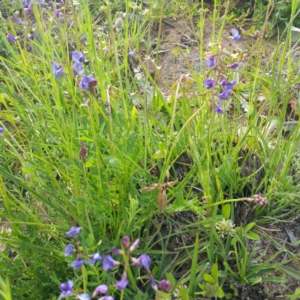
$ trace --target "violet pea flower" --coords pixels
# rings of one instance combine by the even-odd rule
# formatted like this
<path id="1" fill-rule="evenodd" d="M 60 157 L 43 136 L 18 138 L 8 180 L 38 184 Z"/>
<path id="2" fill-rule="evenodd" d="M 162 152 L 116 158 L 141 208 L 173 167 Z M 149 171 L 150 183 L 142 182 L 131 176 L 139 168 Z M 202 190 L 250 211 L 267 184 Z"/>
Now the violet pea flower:
<path id="1" fill-rule="evenodd" d="M 231 30 L 231 35 L 233 40 L 236 41 L 240 40 L 241 39 L 241 35 L 237 29 L 235 28 Z"/>
<path id="2" fill-rule="evenodd" d="M 70 230 L 67 232 L 66 233 L 68 236 L 73 237 L 77 237 L 82 228 L 83 227 L 76 227 L 72 226 Z"/>
<path id="3" fill-rule="evenodd" d="M 102 284 L 98 286 L 97 286 L 92 295 L 93 298 L 99 295 L 100 294 L 106 294 L 108 292 L 108 288 L 107 285 L 103 284 Z"/>
<path id="4" fill-rule="evenodd" d="M 232 90 L 232 89 L 225 87 L 219 95 L 219 99 L 224 100 L 228 98 Z"/>
<path id="5" fill-rule="evenodd" d="M 96 79 L 91 75 L 84 75 L 79 83 L 79 87 L 83 89 L 84 90 L 86 90 L 93 86 L 95 86 L 97 83 Z"/>
<path id="6" fill-rule="evenodd" d="M 64 252 L 66 257 L 71 255 L 75 252 L 74 251 L 75 248 L 73 244 L 68 244 L 65 249 Z"/>
<path id="7" fill-rule="evenodd" d="M 18 39 L 11 34 L 7 34 L 6 37 L 9 43 L 10 42 L 16 42 L 17 40 Z"/>
<path id="8" fill-rule="evenodd" d="M 73 294 L 73 289 L 72 289 L 74 284 L 72 280 L 68 280 L 68 282 L 67 283 L 63 283 L 60 285 L 60 289 L 62 292 L 60 295 L 61 298 L 67 298 L 65 297 L 69 296 Z"/>
<path id="9" fill-rule="evenodd" d="M 212 57 L 211 57 L 207 59 L 206 60 L 206 65 L 210 68 L 212 68 L 216 66 L 216 57 L 214 56 Z"/>
<path id="10" fill-rule="evenodd" d="M 239 63 L 237 62 L 236 62 L 232 63 L 232 64 L 228 66 L 228 68 L 233 69 L 237 69 L 239 67 Z"/>
<path id="11" fill-rule="evenodd" d="M 100 254 L 99 253 L 99 252 L 96 253 L 90 256 L 90 263 L 93 267 L 95 264 L 95 263 L 103 261 L 102 260 L 102 258 Z"/>
<path id="12" fill-rule="evenodd" d="M 85 58 L 83 54 L 81 52 L 77 51 L 73 51 L 72 54 L 72 60 L 76 63 L 80 63 L 84 62 Z"/>
<path id="13" fill-rule="evenodd" d="M 82 266 L 87 264 L 87 261 L 82 259 L 77 259 L 71 263 L 71 266 L 77 269 L 81 269 Z"/>
<path id="14" fill-rule="evenodd" d="M 216 113 L 219 114 L 223 114 L 222 103 L 223 102 L 219 102 L 216 107 L 215 110 Z"/>
<path id="15" fill-rule="evenodd" d="M 111 255 L 108 254 L 107 256 L 106 254 L 103 262 L 103 269 L 106 270 L 112 269 L 114 267 L 120 265 L 120 262 L 114 260 Z"/>
<path id="16" fill-rule="evenodd" d="M 210 78 L 206 78 L 204 81 L 204 84 L 205 88 L 210 89 L 214 88 L 215 87 L 215 83 L 214 79 Z"/>
<path id="17" fill-rule="evenodd" d="M 53 74 L 55 78 L 60 78 L 64 76 L 64 68 L 62 68 L 62 67 L 59 63 L 55 61 L 51 61 L 52 71 Z"/>
<path id="18" fill-rule="evenodd" d="M 128 280 L 125 272 L 125 276 L 123 273 L 121 280 L 117 282 L 114 286 L 118 288 L 120 290 L 121 290 L 125 289 L 128 284 Z"/>

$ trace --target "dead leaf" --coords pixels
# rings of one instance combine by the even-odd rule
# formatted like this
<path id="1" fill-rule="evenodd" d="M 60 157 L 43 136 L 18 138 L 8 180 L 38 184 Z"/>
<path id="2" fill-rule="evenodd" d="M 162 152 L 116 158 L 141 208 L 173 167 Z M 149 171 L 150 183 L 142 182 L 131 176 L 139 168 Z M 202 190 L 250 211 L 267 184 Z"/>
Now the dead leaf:
<path id="1" fill-rule="evenodd" d="M 148 192 L 152 191 L 156 189 L 159 189 L 159 192 L 157 200 L 159 207 L 162 208 L 167 206 L 167 194 L 166 194 L 168 186 L 169 187 L 171 187 L 178 183 L 176 182 L 178 181 L 172 181 L 162 184 L 151 184 L 147 187 L 141 189 L 138 191 L 144 192 Z"/>

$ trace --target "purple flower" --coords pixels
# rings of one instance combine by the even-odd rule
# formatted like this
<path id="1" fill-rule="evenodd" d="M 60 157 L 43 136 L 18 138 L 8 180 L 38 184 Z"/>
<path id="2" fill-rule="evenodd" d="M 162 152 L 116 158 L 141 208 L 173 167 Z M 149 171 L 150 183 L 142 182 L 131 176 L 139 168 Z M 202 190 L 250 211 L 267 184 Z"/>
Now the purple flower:
<path id="1" fill-rule="evenodd" d="M 115 299 L 111 296 L 106 296 L 99 298 L 99 300 L 113 300 Z"/>
<path id="2" fill-rule="evenodd" d="M 219 99 L 224 100 L 228 98 L 232 90 L 232 89 L 225 87 L 219 95 Z"/>
<path id="3" fill-rule="evenodd" d="M 80 63 L 84 62 L 85 58 L 83 54 L 81 52 L 77 51 L 73 51 L 72 54 L 72 60 L 76 63 Z"/>
<path id="4" fill-rule="evenodd" d="M 112 247 L 111 251 L 115 254 L 120 255 L 124 254 L 124 251 L 115 247 Z"/>
<path id="5" fill-rule="evenodd" d="M 219 82 L 220 85 L 225 86 L 227 83 L 227 81 L 224 76 L 222 76 Z"/>
<path id="6" fill-rule="evenodd" d="M 120 265 L 120 262 L 114 260 L 111 255 L 105 255 L 104 261 L 103 264 L 103 268 L 104 270 L 108 270 L 116 266 Z"/>
<path id="7" fill-rule="evenodd" d="M 83 161 L 85 162 L 87 153 L 88 151 L 86 147 L 85 148 L 85 144 L 82 140 L 81 144 L 81 148 L 79 153 Z"/>
<path id="8" fill-rule="evenodd" d="M 96 253 L 92 255 L 91 255 L 90 259 L 90 263 L 93 267 L 95 264 L 95 263 L 103 261 L 102 260 L 102 258 L 100 254 L 99 253 L 98 251 L 97 253 Z"/>
<path id="9" fill-rule="evenodd" d="M 129 57 L 135 57 L 136 55 L 136 51 L 131 51 L 128 53 Z"/>
<path id="10" fill-rule="evenodd" d="M 130 238 L 128 236 L 124 236 L 123 239 L 122 244 L 124 248 L 128 248 L 130 243 Z"/>
<path id="11" fill-rule="evenodd" d="M 142 266 L 147 270 L 149 271 L 149 265 L 151 261 L 151 260 L 150 256 L 146 254 L 143 254 L 137 258 L 138 259 L 132 257 L 133 264 L 137 266 L 137 267 L 141 267 Z"/>
<path id="12" fill-rule="evenodd" d="M 19 18 L 15 17 L 13 17 L 12 20 L 15 24 L 22 25 L 23 23 Z"/>
<path id="13" fill-rule="evenodd" d="M 18 39 L 11 34 L 7 34 L 6 37 L 9 43 L 10 42 L 16 42 L 17 40 Z"/>
<path id="14" fill-rule="evenodd" d="M 211 57 L 207 59 L 206 60 L 206 65 L 210 68 L 212 68 L 216 66 L 216 57 L 212 56 L 214 57 Z"/>
<path id="15" fill-rule="evenodd" d="M 215 110 L 216 113 L 219 114 L 223 114 L 222 103 L 223 102 L 219 102 L 216 107 Z"/>
<path id="16" fill-rule="evenodd" d="M 255 203 L 262 207 L 268 204 L 268 199 L 261 196 L 262 195 L 257 194 L 253 196 Z"/>
<path id="17" fill-rule="evenodd" d="M 90 300 L 91 298 L 89 294 L 85 293 L 83 294 L 79 294 L 76 299 L 81 300 Z"/>
<path id="18" fill-rule="evenodd" d="M 23 0 L 22 3 L 24 8 L 28 8 L 28 7 L 30 4 L 28 0 Z"/>
<path id="19" fill-rule="evenodd" d="M 81 230 L 83 228 L 81 227 L 76 227 L 72 226 L 70 230 L 67 232 L 66 233 L 68 236 L 76 238 Z"/>
<path id="20" fill-rule="evenodd" d="M 87 263 L 87 261 L 82 259 L 77 259 L 71 263 L 71 266 L 77 269 L 81 269 L 82 265 L 86 265 Z"/>
<path id="21" fill-rule="evenodd" d="M 44 4 L 44 0 L 34 0 L 35 4 L 38 4 L 43 5 Z"/>
<path id="22" fill-rule="evenodd" d="M 167 280 L 161 280 L 158 285 L 158 289 L 164 292 L 168 293 L 171 289 L 171 285 L 169 281 Z"/>
<path id="23" fill-rule="evenodd" d="M 228 82 L 225 84 L 226 88 L 230 89 L 234 89 L 232 88 L 236 85 L 236 81 L 232 81 L 234 82 Z"/>
<path id="24" fill-rule="evenodd" d="M 136 239 L 133 244 L 132 244 L 130 248 L 130 252 L 134 251 L 137 247 L 140 241 L 140 239 Z"/>
<path id="25" fill-rule="evenodd" d="M 235 28 L 231 30 L 231 35 L 233 40 L 236 41 L 240 40 L 241 39 L 241 35 L 240 35 L 238 30 Z"/>
<path id="26" fill-rule="evenodd" d="M 73 254 L 74 252 L 74 248 L 75 248 L 73 244 L 68 244 L 65 249 L 64 251 L 65 255 L 65 257 Z"/>
<path id="27" fill-rule="evenodd" d="M 128 280 L 126 274 L 126 273 L 122 275 L 121 280 L 114 285 L 116 287 L 120 290 L 121 290 L 125 289 L 128 284 Z"/>
<path id="28" fill-rule="evenodd" d="M 107 285 L 103 284 L 98 286 L 97 286 L 93 293 L 92 297 L 94 298 L 95 297 L 99 295 L 100 294 L 106 294 L 108 292 L 108 288 Z"/>
<path id="29" fill-rule="evenodd" d="M 158 287 L 155 281 L 153 276 L 150 276 L 151 285 L 152 289 L 156 292 L 158 291 Z"/>
<path id="30" fill-rule="evenodd" d="M 61 18 L 64 16 L 58 11 L 60 10 L 55 10 L 54 14 L 56 18 Z"/>
<path id="31" fill-rule="evenodd" d="M 232 63 L 232 64 L 228 66 L 228 68 L 233 69 L 237 69 L 239 65 L 239 63 L 237 62 L 236 62 Z"/>
<path id="32" fill-rule="evenodd" d="M 25 15 L 29 15 L 28 16 L 33 14 L 33 7 L 31 2 L 27 7 L 24 8 Z"/>
<path id="33" fill-rule="evenodd" d="M 214 79 L 210 78 L 206 78 L 204 81 L 204 84 L 205 88 L 210 89 L 215 87 L 215 83 Z"/>
<path id="34" fill-rule="evenodd" d="M 60 295 L 61 298 L 67 298 L 65 297 L 69 296 L 73 294 L 73 289 L 72 289 L 74 284 L 72 280 L 70 280 L 66 283 L 62 283 L 60 286 L 60 289 L 62 292 Z"/>
<path id="35" fill-rule="evenodd" d="M 91 75 L 87 75 L 89 76 L 84 75 L 79 83 L 79 87 L 85 90 L 89 89 L 91 87 L 96 85 L 97 83 L 97 82 L 93 76 Z"/>
<path id="36" fill-rule="evenodd" d="M 61 65 L 59 65 L 59 63 L 55 61 L 51 61 L 52 71 L 53 74 L 55 78 L 60 78 L 64 76 L 64 68 L 61 67 Z"/>
<path id="37" fill-rule="evenodd" d="M 0 133 L 1 135 L 4 131 L 4 128 L 0 127 Z"/>

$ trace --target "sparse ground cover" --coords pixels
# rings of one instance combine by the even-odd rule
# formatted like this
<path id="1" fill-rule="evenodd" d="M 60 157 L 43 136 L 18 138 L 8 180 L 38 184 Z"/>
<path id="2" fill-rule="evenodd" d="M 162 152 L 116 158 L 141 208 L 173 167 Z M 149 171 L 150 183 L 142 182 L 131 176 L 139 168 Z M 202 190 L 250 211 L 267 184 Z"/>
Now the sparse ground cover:
<path id="1" fill-rule="evenodd" d="M 298 25 L 299 1 L 275 4 L 212 1 L 196 3 L 179 1 L 120 2 L 80 1 L 4 1 L 0 3 L 1 18 L 0 25 L 0 214 L 1 220 L 0 243 L 0 296 L 6 299 L 298 299 L 300 274 L 299 241 L 300 234 L 299 201 L 299 57 L 297 39 L 290 28 Z"/>

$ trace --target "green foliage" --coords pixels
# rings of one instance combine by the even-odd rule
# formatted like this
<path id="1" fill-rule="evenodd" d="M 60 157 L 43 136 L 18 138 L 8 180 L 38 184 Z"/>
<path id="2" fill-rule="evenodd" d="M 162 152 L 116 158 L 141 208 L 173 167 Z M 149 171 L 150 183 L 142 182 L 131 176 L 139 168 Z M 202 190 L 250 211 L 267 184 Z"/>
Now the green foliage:
<path id="1" fill-rule="evenodd" d="M 214 297 L 216 298 L 217 297 L 222 299 L 225 295 L 222 289 L 218 284 L 219 276 L 218 270 L 218 266 L 216 263 L 212 265 L 211 270 L 211 275 L 207 273 L 206 272 L 203 276 L 204 282 L 203 284 L 199 284 L 200 289 L 203 291 L 198 294 L 205 296 L 212 298 Z"/>
<path id="2" fill-rule="evenodd" d="M 276 34 L 279 28 L 281 32 L 285 32 L 287 27 L 290 25 L 292 25 L 296 27 L 300 27 L 300 17 L 299 0 L 280 0 L 272 1 L 256 0 L 254 17 L 257 17 L 261 18 L 261 23 L 265 22 L 269 22 L 269 30 L 271 30 L 273 34 Z M 272 35 L 269 33 L 265 33 L 269 36 Z"/>
<path id="3" fill-rule="evenodd" d="M 243 19 L 232 7 L 224 7 L 223 1 L 216 1 L 211 12 L 201 3 L 190 4 L 179 1 L 144 1 L 138 7 L 132 2 L 94 2 L 82 0 L 75 6 L 59 7 L 63 17 L 56 18 L 52 9 L 33 5 L 36 22 L 29 21 L 26 31 L 2 13 L 11 15 L 23 7 L 20 2 L 1 1 L 0 40 L 0 127 L 6 129 L 0 136 L 0 207 L 1 226 L 8 226 L 12 231 L 0 231 L 0 295 L 5 299 L 57 299 L 61 282 L 73 279 L 77 289 L 90 293 L 101 283 L 108 284 L 112 293 L 123 299 L 148 299 L 154 295 L 143 273 L 133 269 L 130 274 L 130 287 L 121 293 L 113 285 L 120 275 L 116 272 L 102 272 L 96 267 L 87 266 L 80 272 L 70 267 L 73 258 L 64 257 L 63 249 L 71 242 L 64 233 L 72 226 L 82 226 L 81 252 L 86 256 L 94 252 L 107 253 L 126 235 L 141 239 L 140 251 L 151 255 L 155 279 L 160 280 L 166 276 L 181 299 L 189 299 L 195 295 L 221 298 L 239 295 L 234 285 L 253 285 L 267 281 L 284 282 L 284 278 L 271 276 L 276 271 L 298 278 L 299 274 L 288 267 L 274 262 L 283 249 L 270 256 L 264 248 L 262 252 L 257 241 L 264 236 L 255 226 L 288 219 L 299 209 L 299 125 L 287 132 L 286 120 L 294 86 L 299 81 L 294 75 L 297 67 L 292 61 L 288 42 L 278 46 L 266 66 L 259 60 L 260 42 L 255 44 L 245 68 L 230 70 L 227 65 L 245 60 L 245 53 L 224 49 L 222 41 L 228 20 L 232 20 L 240 30 Z M 163 28 L 169 26 L 164 16 L 176 16 L 180 13 L 190 20 L 199 18 L 198 23 L 192 23 L 193 43 L 198 43 L 201 62 L 209 52 L 217 56 L 217 66 L 209 71 L 200 65 L 200 71 L 191 71 L 170 84 L 160 77 L 161 58 L 154 53 L 165 42 Z M 219 79 L 220 74 L 237 83 L 229 99 L 223 101 L 224 114 L 217 115 L 214 110 L 219 95 L 204 88 L 203 82 L 209 76 Z M 84 64 L 86 74 L 91 74 L 98 80 L 95 90 L 82 90 L 79 84 L 81 77 L 73 74 L 71 56 L 73 49 L 83 52 L 86 58 Z M 298 26 L 298 6 L 293 2 L 276 1 L 271 18 L 275 22 Z M 65 68 L 65 76 L 56 79 L 50 70 L 53 59 Z M 245 200 L 255 194 L 262 194 L 270 201 L 265 207 Z M 173 53 L 177 61 L 189 52 L 178 47 Z M 8 32 L 20 38 L 14 43 L 9 43 L 5 36 Z M 265 4 L 257 0 L 256 13 L 266 10 Z M 208 19 L 213 21 L 210 32 L 204 34 Z M 245 16 L 252 4 L 247 2 L 242 9 Z M 81 154 L 82 141 L 88 152 L 84 159 Z M 172 295 L 160 292 L 160 299 L 170 299 Z M 211 38 L 212 44 L 204 49 L 206 38 Z M 121 17 L 124 25 L 117 27 L 116 20 Z M 27 38 L 31 29 L 36 39 Z M 148 66 L 153 65 L 153 72 L 149 74 Z M 258 100 L 262 93 L 265 98 L 264 102 Z M 143 284 L 137 288 L 136 278 Z"/>
<path id="4" fill-rule="evenodd" d="M 10 284 L 8 277 L 7 276 L 6 280 L 5 280 L 1 278 L 0 279 L 0 294 L 2 298 L 2 299 L 6 300 L 10 300 L 12 299 L 11 295 Z"/>
<path id="5" fill-rule="evenodd" d="M 291 23 L 292 25 L 296 27 L 300 27 L 300 14 L 299 1 L 295 0 L 290 0 L 288 1 L 275 1 L 274 4 L 274 8 L 271 17 L 270 21 L 276 25 L 277 26 L 287 26 L 287 24 Z"/>
<path id="6" fill-rule="evenodd" d="M 294 294 L 290 295 L 287 295 L 287 299 L 288 298 L 292 300 L 297 300 L 300 296 L 300 289 L 298 288 L 297 288 Z"/>

